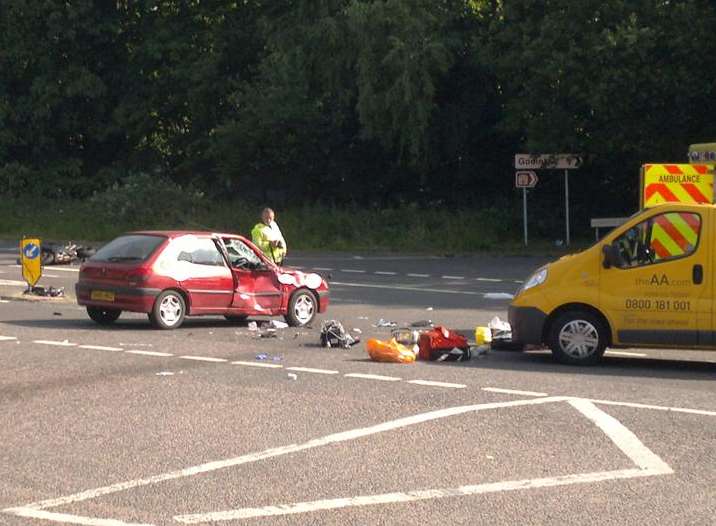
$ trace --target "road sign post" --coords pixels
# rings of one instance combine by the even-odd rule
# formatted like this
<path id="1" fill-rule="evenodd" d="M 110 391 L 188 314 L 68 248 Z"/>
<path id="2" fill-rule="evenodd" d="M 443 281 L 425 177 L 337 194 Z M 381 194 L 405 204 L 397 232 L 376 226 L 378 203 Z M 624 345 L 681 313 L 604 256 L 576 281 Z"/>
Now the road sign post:
<path id="1" fill-rule="evenodd" d="M 39 280 L 42 274 L 41 257 L 41 241 L 37 238 L 22 238 L 20 245 L 20 254 L 23 277 L 28 284 L 28 289 L 32 288 Z"/>
<path id="2" fill-rule="evenodd" d="M 531 188 L 535 187 L 538 181 L 538 178 L 535 172 L 531 170 L 525 170 L 515 172 L 515 186 L 518 188 L 522 188 L 523 192 L 523 221 L 524 241 L 524 245 L 528 247 L 528 235 L 527 212 L 527 188 Z"/>
<path id="3" fill-rule="evenodd" d="M 581 155 L 575 154 L 515 154 L 515 168 L 519 170 L 522 169 L 528 169 L 533 175 L 535 169 L 559 169 L 564 170 L 565 215 L 565 232 L 566 236 L 565 241 L 568 247 L 570 244 L 570 226 L 568 172 L 573 169 L 578 169 L 583 164 L 583 159 Z M 523 208 L 526 208 L 526 197 L 523 196 Z M 526 243 L 526 220 L 525 218 L 525 245 Z M 525 173 L 527 171 L 521 171 L 516 174 Z M 535 185 L 537 180 L 535 175 Z M 524 189 L 528 186 L 522 186 Z"/>

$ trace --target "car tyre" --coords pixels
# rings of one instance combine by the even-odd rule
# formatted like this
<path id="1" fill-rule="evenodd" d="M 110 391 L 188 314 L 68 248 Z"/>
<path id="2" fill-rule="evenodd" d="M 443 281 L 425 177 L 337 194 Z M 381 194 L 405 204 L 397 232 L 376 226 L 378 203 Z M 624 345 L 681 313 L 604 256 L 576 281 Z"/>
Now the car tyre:
<path id="1" fill-rule="evenodd" d="M 548 337 L 548 343 L 554 357 L 558 361 L 565 364 L 580 365 L 592 365 L 598 362 L 605 351 L 607 344 L 608 329 L 599 316 L 587 311 L 573 310 L 560 314 L 551 325 Z"/>
<path id="2" fill-rule="evenodd" d="M 290 326 L 299 327 L 310 324 L 313 320 L 318 310 L 318 304 L 315 295 L 308 290 L 303 289 L 295 291 L 290 298 L 288 305 L 288 311 L 285 317 L 286 321 Z"/>
<path id="3" fill-rule="evenodd" d="M 149 315 L 150 320 L 155 327 L 160 329 L 167 330 L 176 329 L 182 324 L 186 314 L 186 303 L 182 294 L 175 290 L 169 290 L 164 291 L 157 296 L 152 311 Z"/>
<path id="4" fill-rule="evenodd" d="M 88 315 L 92 320 L 101 325 L 109 325 L 116 321 L 120 316 L 122 311 L 118 309 L 104 308 L 105 307 L 88 306 L 87 311 Z"/>

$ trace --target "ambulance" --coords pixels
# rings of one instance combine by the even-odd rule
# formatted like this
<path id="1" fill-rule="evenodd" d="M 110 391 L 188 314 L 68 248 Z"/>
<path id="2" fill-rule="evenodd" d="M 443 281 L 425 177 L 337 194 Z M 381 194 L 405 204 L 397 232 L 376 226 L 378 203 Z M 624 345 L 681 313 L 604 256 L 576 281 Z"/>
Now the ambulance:
<path id="1" fill-rule="evenodd" d="M 689 152 L 690 164 L 647 164 L 642 167 L 641 210 L 585 251 L 564 257 L 539 269 L 526 280 L 509 307 L 509 317 L 514 342 L 521 345 L 548 345 L 557 361 L 570 364 L 595 364 L 607 348 L 636 347 L 716 350 L 716 210 L 713 185 L 716 148 L 715 144 L 692 145 Z"/>

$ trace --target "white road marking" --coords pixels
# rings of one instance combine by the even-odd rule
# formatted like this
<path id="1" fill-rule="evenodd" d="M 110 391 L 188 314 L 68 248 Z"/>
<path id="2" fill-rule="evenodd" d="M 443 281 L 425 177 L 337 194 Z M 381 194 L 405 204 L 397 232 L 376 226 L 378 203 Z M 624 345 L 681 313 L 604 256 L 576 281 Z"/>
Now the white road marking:
<path id="1" fill-rule="evenodd" d="M 127 350 L 124 352 L 131 354 L 148 356 L 163 357 L 170 357 L 174 354 L 155 351 L 133 350 Z"/>
<path id="2" fill-rule="evenodd" d="M 286 370 L 301 372 L 321 374 L 333 375 L 339 373 L 339 371 L 313 368 L 303 367 L 287 367 Z"/>
<path id="3" fill-rule="evenodd" d="M 17 337 L 11 336 L 6 336 L 0 335 L 0 341 L 16 341 L 17 339 Z"/>
<path id="4" fill-rule="evenodd" d="M 331 271 L 335 269 L 328 267 L 327 267 L 314 267 L 314 270 L 321 271 Z"/>
<path id="5" fill-rule="evenodd" d="M 19 507 L 17 508 L 10 508 L 2 511 L 4 512 L 22 517 L 38 519 L 54 522 L 74 524 L 88 526 L 154 526 L 150 524 L 130 523 L 117 520 L 86 517 L 61 513 L 49 512 L 42 510 L 34 509 L 27 507 Z"/>
<path id="6" fill-rule="evenodd" d="M 52 271 L 77 272 L 79 272 L 79 268 L 66 267 L 62 267 L 52 266 Z M 21 268 L 21 265 L 14 264 L 16 265 L 9 265 L 16 268 Z"/>
<path id="7" fill-rule="evenodd" d="M 227 362 L 228 360 L 227 359 L 211 357 L 193 356 L 189 355 L 185 355 L 183 356 L 179 356 L 179 358 L 189 360 L 208 362 Z"/>
<path id="8" fill-rule="evenodd" d="M 607 350 L 605 354 L 610 355 L 616 356 L 637 357 L 646 357 L 647 355 L 648 354 L 622 351 L 615 351 Z"/>
<path id="9" fill-rule="evenodd" d="M 0 303 L 9 303 L 9 300 L 6 300 L 0 299 Z"/>
<path id="10" fill-rule="evenodd" d="M 77 346 L 77 344 L 66 341 L 40 340 L 33 340 L 33 344 L 34 343 L 45 345 L 64 346 L 66 347 Z"/>
<path id="11" fill-rule="evenodd" d="M 394 285 L 367 284 L 363 283 L 355 283 L 337 282 L 331 281 L 331 285 L 348 287 L 367 288 L 394 290 L 400 290 L 416 292 L 441 293 L 477 296 L 481 296 L 484 294 L 480 292 L 443 289 L 423 288 L 406 286 Z"/>
<path id="12" fill-rule="evenodd" d="M 499 283 L 503 281 L 502 279 L 490 278 L 479 277 L 474 279 L 477 281 L 488 282 L 490 282 Z"/>
<path id="13" fill-rule="evenodd" d="M 12 509 L 31 509 L 38 510 L 67 505 L 135 488 L 187 477 L 294 453 L 332 444 L 344 442 L 421 423 L 472 412 L 511 407 L 527 406 L 567 400 L 566 396 L 524 400 L 452 407 L 413 415 L 369 426 L 331 434 L 302 443 L 268 449 L 263 451 L 246 454 L 235 458 L 209 462 L 203 464 L 144 478 L 126 481 L 88 490 L 65 496 L 34 502 L 19 508 L 1 510 L 10 514 Z"/>
<path id="14" fill-rule="evenodd" d="M 629 430 L 617 420 L 602 411 L 586 399 L 568 400 L 571 405 L 603 431 L 624 454 L 639 467 L 637 468 L 576 474 L 542 478 L 517 480 L 461 486 L 453 488 L 412 490 L 412 491 L 329 499 L 214 512 L 182 515 L 173 517 L 176 521 L 187 524 L 192 524 L 273 516 L 289 515 L 342 508 L 418 501 L 508 491 L 561 486 L 641 477 L 671 474 L 673 470 L 647 447 Z M 548 399 L 532 399 L 536 402 Z"/>
<path id="15" fill-rule="evenodd" d="M 427 386 L 432 386 L 441 387 L 462 389 L 468 387 L 463 384 L 450 383 L 424 380 L 411 380 L 406 383 Z"/>
<path id="16" fill-rule="evenodd" d="M 252 367 L 267 368 L 281 368 L 284 366 L 280 364 L 261 362 L 238 361 L 234 361 L 230 364 L 236 365 L 240 365 Z"/>
<path id="17" fill-rule="evenodd" d="M 367 272 L 365 270 L 351 269 L 340 269 L 340 272 L 349 273 L 363 273 Z"/>
<path id="18" fill-rule="evenodd" d="M 385 376 L 379 375 L 368 374 L 356 373 L 349 373 L 344 375 L 344 377 L 353 378 L 368 379 L 382 381 L 401 381 L 402 379 L 398 377 Z"/>
<path id="19" fill-rule="evenodd" d="M 87 349 L 95 350 L 110 351 L 118 352 L 119 351 L 123 351 L 123 348 L 105 346 L 93 345 L 79 345 L 80 348 Z"/>
<path id="20" fill-rule="evenodd" d="M 448 275 L 444 275 L 440 277 L 443 279 L 446 279 L 461 280 L 465 279 L 464 276 L 456 276 Z"/>
<path id="21" fill-rule="evenodd" d="M 430 274 L 412 273 L 407 273 L 406 276 L 411 277 L 426 278 L 430 277 Z"/>
<path id="22" fill-rule="evenodd" d="M 589 401 L 597 404 L 619 406 L 641 409 L 648 409 L 672 412 L 710 416 L 716 416 L 716 411 L 714 411 L 675 407 L 671 407 L 638 403 L 613 401 L 607 400 L 589 399 Z"/>
<path id="23" fill-rule="evenodd" d="M 500 388 L 489 387 L 485 387 L 481 389 L 484 391 L 498 393 L 507 394 L 511 394 L 525 396 L 530 396 L 541 397 L 548 396 L 548 393 L 530 391 L 506 389 Z"/>
<path id="24" fill-rule="evenodd" d="M 397 272 L 387 271 L 375 271 L 374 274 L 379 275 L 388 275 L 392 276 L 397 275 Z"/>
<path id="25" fill-rule="evenodd" d="M 514 298 L 513 294 L 500 292 L 496 292 L 498 293 L 484 293 L 483 296 L 486 299 L 493 299 L 497 300 L 508 299 L 510 300 Z"/>
<path id="26" fill-rule="evenodd" d="M 22 286 L 26 287 L 27 283 L 23 281 L 12 280 L 8 280 L 0 279 L 0 285 L 5 286 Z"/>

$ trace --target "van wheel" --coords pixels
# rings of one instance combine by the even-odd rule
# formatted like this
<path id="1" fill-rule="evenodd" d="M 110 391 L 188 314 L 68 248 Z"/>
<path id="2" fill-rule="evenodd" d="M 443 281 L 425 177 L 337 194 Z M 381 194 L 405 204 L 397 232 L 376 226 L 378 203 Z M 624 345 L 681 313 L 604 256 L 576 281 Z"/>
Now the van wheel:
<path id="1" fill-rule="evenodd" d="M 549 345 L 556 360 L 562 363 L 578 365 L 592 365 L 599 361 L 606 348 L 607 340 L 607 329 L 601 319 L 588 311 L 568 311 L 558 316 L 551 325 L 548 340 Z"/>
<path id="2" fill-rule="evenodd" d="M 180 326 L 184 319 L 186 312 L 186 304 L 184 298 L 178 291 L 172 290 L 165 290 L 156 298 L 153 309 L 149 316 L 151 321 L 154 326 L 160 329 L 174 329 Z"/>
<path id="3" fill-rule="evenodd" d="M 297 290 L 291 297 L 289 301 L 287 314 L 285 317 L 287 323 L 291 326 L 298 327 L 308 325 L 314 318 L 318 309 L 317 301 L 314 295 L 307 290 Z"/>
<path id="4" fill-rule="evenodd" d="M 104 325 L 108 325 L 114 322 L 119 318 L 121 314 L 121 310 L 117 309 L 110 309 L 99 307 L 88 306 L 87 309 L 88 316 L 94 321 L 99 324 Z"/>

